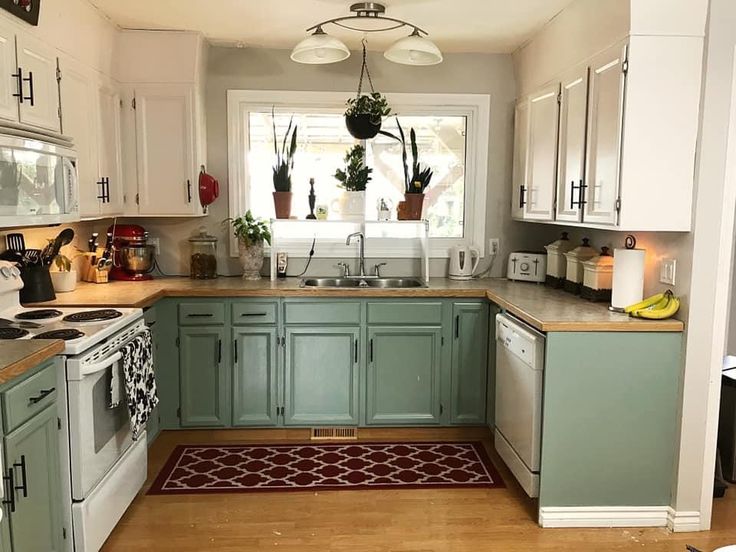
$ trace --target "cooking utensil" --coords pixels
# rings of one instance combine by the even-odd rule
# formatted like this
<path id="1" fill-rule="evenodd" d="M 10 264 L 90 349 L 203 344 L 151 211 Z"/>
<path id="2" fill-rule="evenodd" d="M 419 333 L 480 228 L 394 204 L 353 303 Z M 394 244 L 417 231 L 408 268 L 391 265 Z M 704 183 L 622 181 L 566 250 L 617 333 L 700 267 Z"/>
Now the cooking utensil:
<path id="1" fill-rule="evenodd" d="M 42 251 L 39 249 L 27 249 L 22 253 L 23 261 L 25 266 L 31 266 L 40 264 L 42 255 Z"/>
<path id="2" fill-rule="evenodd" d="M 119 248 L 120 261 L 123 269 L 132 273 L 148 273 L 152 271 L 154 267 L 154 257 L 155 247 L 150 245 L 143 246 L 126 246 Z"/>
<path id="3" fill-rule="evenodd" d="M 19 264 L 24 266 L 24 257 L 22 253 L 13 249 L 8 249 L 0 254 L 0 260 L 7 261 Z"/>
<path id="4" fill-rule="evenodd" d="M 58 254 L 62 246 L 70 244 L 74 237 L 74 231 L 70 228 L 66 228 L 61 231 L 49 246 L 46 247 L 42 256 L 43 264 L 50 265 Z"/>
<path id="5" fill-rule="evenodd" d="M 200 171 L 198 185 L 200 202 L 206 212 L 207 206 L 213 203 L 219 196 L 219 182 L 211 175 L 205 172 L 205 168 L 203 164 Z"/>
<path id="6" fill-rule="evenodd" d="M 25 250 L 26 247 L 23 233 L 11 233 L 6 235 L 6 248 L 21 252 Z"/>
<path id="7" fill-rule="evenodd" d="M 107 259 L 103 257 L 97 263 L 97 269 L 101 271 L 107 271 L 111 269 L 112 267 L 112 260 L 108 258 Z"/>

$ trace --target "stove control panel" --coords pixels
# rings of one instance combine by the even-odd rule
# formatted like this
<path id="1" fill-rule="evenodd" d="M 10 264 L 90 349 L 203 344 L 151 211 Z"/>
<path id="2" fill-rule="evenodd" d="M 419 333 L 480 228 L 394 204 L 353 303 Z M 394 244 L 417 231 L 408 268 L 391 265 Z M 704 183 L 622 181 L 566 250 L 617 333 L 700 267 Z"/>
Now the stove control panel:
<path id="1" fill-rule="evenodd" d="M 21 278 L 21 274 L 18 268 L 13 263 L 6 261 L 0 261 L 0 295 L 20 290 L 23 286 L 23 282 Z"/>

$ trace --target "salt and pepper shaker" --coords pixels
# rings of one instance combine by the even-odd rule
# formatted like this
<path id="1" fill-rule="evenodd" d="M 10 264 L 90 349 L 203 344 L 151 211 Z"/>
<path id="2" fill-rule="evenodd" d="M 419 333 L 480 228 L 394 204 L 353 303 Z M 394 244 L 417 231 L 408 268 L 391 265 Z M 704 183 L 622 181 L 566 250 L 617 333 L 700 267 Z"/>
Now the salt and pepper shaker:
<path id="1" fill-rule="evenodd" d="M 310 178 L 309 182 L 310 186 L 310 192 L 308 198 L 309 202 L 310 214 L 306 218 L 310 220 L 316 220 L 317 217 L 315 216 L 314 211 L 316 200 L 316 196 L 314 190 L 314 178 Z"/>

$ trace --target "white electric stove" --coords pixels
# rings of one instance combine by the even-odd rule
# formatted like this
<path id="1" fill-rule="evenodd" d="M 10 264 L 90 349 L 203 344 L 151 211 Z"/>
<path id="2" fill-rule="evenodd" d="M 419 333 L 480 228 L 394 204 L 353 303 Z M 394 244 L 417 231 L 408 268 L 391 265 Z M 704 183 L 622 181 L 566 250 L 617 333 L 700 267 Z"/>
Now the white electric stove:
<path id="1" fill-rule="evenodd" d="M 69 528 L 64 552 L 83 552 L 99 550 L 144 483 L 147 470 L 146 431 L 133 441 L 126 401 L 122 400 L 116 407 L 111 404 L 111 385 L 122 385 L 121 350 L 135 337 L 146 330 L 142 310 L 133 308 L 58 308 L 52 307 L 24 308 L 19 301 L 19 291 L 23 285 L 18 268 L 5 261 L 0 261 L 0 348 L 3 340 L 30 339 L 60 339 L 65 341 L 65 350 L 54 359 L 57 366 L 58 413 L 61 424 L 60 442 L 64 504 L 64 526 Z"/>

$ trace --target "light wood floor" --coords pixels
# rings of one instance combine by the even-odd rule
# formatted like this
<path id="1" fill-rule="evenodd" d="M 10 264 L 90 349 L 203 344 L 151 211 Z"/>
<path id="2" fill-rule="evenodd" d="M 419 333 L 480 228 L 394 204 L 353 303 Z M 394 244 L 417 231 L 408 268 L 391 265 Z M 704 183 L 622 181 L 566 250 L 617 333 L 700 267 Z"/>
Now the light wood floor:
<path id="1" fill-rule="evenodd" d="M 601 551 L 647 550 L 655 552 L 684 551 L 687 543 L 705 551 L 736 542 L 736 487 L 729 489 L 726 498 L 715 501 L 713 531 L 705 533 L 673 534 L 663 529 L 541 529 L 536 525 L 535 502 L 526 497 L 492 450 L 489 431 L 483 429 L 434 429 L 430 430 L 381 430 L 361 431 L 361 440 L 439 440 L 482 439 L 507 484 L 506 489 L 364 491 L 305 492 L 203 495 L 149 496 L 144 494 L 175 445 L 184 443 L 287 442 L 306 441 L 306 432 L 298 430 L 206 431 L 164 432 L 150 449 L 148 481 L 103 548 L 103 552 L 156 551 L 227 551 L 352 552 Z"/>

